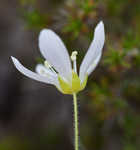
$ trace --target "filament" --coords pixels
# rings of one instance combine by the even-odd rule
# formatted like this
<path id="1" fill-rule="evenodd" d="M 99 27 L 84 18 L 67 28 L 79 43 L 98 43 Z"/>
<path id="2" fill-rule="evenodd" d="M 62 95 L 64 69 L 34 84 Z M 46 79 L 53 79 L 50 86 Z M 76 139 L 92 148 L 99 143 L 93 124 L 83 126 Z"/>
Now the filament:
<path id="1" fill-rule="evenodd" d="M 54 73 L 57 74 L 57 73 L 50 64 L 47 60 L 44 62 L 44 66 L 50 70 Z"/>

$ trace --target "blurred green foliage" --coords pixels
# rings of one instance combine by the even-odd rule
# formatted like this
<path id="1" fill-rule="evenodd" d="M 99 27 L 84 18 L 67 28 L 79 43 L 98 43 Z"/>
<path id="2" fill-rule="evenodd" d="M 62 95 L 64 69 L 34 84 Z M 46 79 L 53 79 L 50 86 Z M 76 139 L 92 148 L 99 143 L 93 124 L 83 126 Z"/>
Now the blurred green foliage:
<path id="1" fill-rule="evenodd" d="M 57 128 L 59 127 L 54 127 L 53 129 L 51 126 L 49 132 L 45 133 L 44 131 L 40 131 L 39 128 L 33 136 L 32 134 L 32 138 L 30 138 L 26 136 L 22 136 L 18 134 L 16 134 L 13 136 L 8 136 L 1 140 L 0 143 L 0 150 L 21 150 L 42 149 L 52 149 L 57 150 L 57 146 L 62 145 L 64 146 L 64 150 L 65 148 L 65 144 L 63 143 L 64 141 L 63 137 L 65 136 L 64 134 L 64 130 Z M 57 135 L 62 135 L 58 139 Z"/>
<path id="2" fill-rule="evenodd" d="M 20 0 L 21 15 L 25 21 L 25 25 L 30 29 L 39 32 L 40 29 L 45 27 L 54 29 L 58 33 L 60 33 L 65 41 L 70 52 L 74 49 L 79 49 L 80 60 L 77 62 L 81 62 L 84 51 L 80 53 L 80 50 L 87 48 L 93 37 L 93 30 L 96 24 L 101 20 L 105 23 L 106 39 L 103 56 L 99 65 L 92 75 L 89 79 L 88 86 L 85 91 L 87 93 L 81 93 L 82 104 L 84 104 L 84 111 L 87 112 L 88 118 L 85 123 L 81 125 L 81 140 L 87 149 L 104 149 L 104 147 L 109 147 L 107 143 L 112 142 L 113 137 L 119 137 L 121 145 L 120 150 L 140 150 L 140 134 L 139 130 L 140 122 L 140 60 L 140 1 L 138 0 L 96 0 L 70 0 L 58 2 L 58 8 L 56 7 L 52 12 L 47 6 L 45 11 L 42 11 L 40 1 L 30 0 L 32 1 Z M 33 9 L 26 9 L 31 8 Z"/>
<path id="3" fill-rule="evenodd" d="M 37 10 L 33 10 L 30 12 L 24 12 L 24 18 L 27 23 L 27 25 L 26 26 L 32 29 L 36 29 L 34 30 L 38 29 L 41 29 L 45 27 L 46 27 L 47 21 L 47 17 L 46 16 L 42 16 Z"/>

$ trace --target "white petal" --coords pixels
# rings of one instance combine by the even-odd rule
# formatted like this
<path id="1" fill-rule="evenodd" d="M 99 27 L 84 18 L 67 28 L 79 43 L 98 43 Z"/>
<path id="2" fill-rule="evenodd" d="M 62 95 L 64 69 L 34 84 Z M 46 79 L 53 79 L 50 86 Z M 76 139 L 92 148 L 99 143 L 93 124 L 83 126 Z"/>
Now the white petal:
<path id="1" fill-rule="evenodd" d="M 91 42 L 91 44 L 83 60 L 83 61 L 80 67 L 80 78 L 82 82 L 84 79 L 86 73 L 88 73 L 88 76 L 93 71 L 93 69 L 96 68 L 94 67 L 92 68 L 92 64 L 95 63 L 95 62 L 98 63 L 99 60 L 102 52 L 102 48 L 103 48 L 104 42 L 105 41 L 104 25 L 102 21 L 97 25 L 97 27 L 95 28 L 94 37 L 93 41 Z M 87 72 L 88 68 L 90 71 Z M 89 68 L 92 68 L 92 69 L 89 69 Z M 96 65 L 98 65 L 96 64 Z M 97 60 L 98 60 L 98 61 Z"/>
<path id="2" fill-rule="evenodd" d="M 46 29 L 45 29 L 40 32 L 39 40 L 39 44 L 40 50 L 42 54 L 49 63 L 57 70 L 59 74 L 67 79 L 70 79 L 72 70 L 71 68 L 71 64 L 69 56 L 66 48 L 61 40 L 53 31 Z"/>
<path id="3" fill-rule="evenodd" d="M 26 76 L 32 79 L 42 82 L 56 85 L 57 84 L 53 78 L 45 77 L 31 71 L 23 66 L 16 58 L 12 57 L 11 57 L 14 64 L 18 71 L 19 71 Z"/>
<path id="4" fill-rule="evenodd" d="M 101 52 L 99 56 L 98 54 L 98 57 L 94 60 L 92 65 L 90 65 L 87 71 L 87 73 L 89 76 L 92 72 L 92 70 L 93 72 L 96 67 L 101 57 Z"/>

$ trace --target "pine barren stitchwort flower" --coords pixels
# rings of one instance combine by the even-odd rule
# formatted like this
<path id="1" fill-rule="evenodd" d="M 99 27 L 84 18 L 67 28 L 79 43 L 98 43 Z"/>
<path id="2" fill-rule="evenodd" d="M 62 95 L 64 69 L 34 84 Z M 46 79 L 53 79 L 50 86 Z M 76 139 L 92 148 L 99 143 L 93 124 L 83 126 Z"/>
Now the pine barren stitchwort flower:
<path id="1" fill-rule="evenodd" d="M 60 91 L 64 94 L 72 94 L 74 99 L 74 108 L 75 130 L 75 150 L 78 150 L 78 119 L 77 102 L 76 93 L 77 93 L 85 88 L 87 81 L 88 77 L 95 68 L 97 65 L 101 57 L 102 53 L 102 49 L 104 44 L 105 38 L 104 29 L 104 25 L 102 21 L 96 26 L 94 34 L 94 38 L 82 62 L 80 68 L 79 73 L 78 75 L 76 60 L 78 52 L 76 51 L 72 52 L 72 54 L 70 58 L 67 51 L 67 50 L 65 46 L 61 40 L 58 35 L 55 34 L 52 30 L 44 29 L 40 32 L 39 39 L 39 47 L 41 52 L 45 59 L 45 60 L 44 64 L 38 64 L 35 69 L 36 73 L 29 70 L 22 65 L 16 58 L 12 57 L 12 60 L 16 68 L 22 73 L 28 77 L 36 80 L 42 82 L 55 85 L 59 91 Z M 72 62 L 72 66 L 71 64 L 71 60 Z"/>
<path id="2" fill-rule="evenodd" d="M 24 67 L 16 58 L 12 57 L 13 62 L 16 68 L 22 73 L 28 77 L 36 80 L 42 82 L 55 85 L 62 93 L 67 94 L 71 94 L 76 93 L 84 89 L 88 77 L 95 68 L 99 61 L 102 53 L 102 49 L 104 44 L 105 35 L 104 37 L 104 27 L 103 22 L 100 22 L 95 29 L 94 38 L 84 58 L 80 67 L 79 76 L 78 76 L 76 63 L 77 51 L 74 51 L 71 56 L 71 59 L 73 63 L 73 67 L 71 66 L 71 62 L 66 48 L 60 38 L 52 31 L 47 29 L 43 29 L 40 33 L 39 38 L 39 47 L 42 54 L 46 60 L 43 64 L 38 64 L 35 69 L 36 73 L 33 72 Z"/>

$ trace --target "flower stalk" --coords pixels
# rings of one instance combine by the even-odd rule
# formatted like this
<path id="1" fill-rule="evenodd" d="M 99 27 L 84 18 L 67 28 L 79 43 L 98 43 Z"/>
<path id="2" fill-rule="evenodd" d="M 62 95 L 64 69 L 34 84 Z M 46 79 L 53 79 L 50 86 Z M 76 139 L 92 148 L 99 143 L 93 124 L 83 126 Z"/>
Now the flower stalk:
<path id="1" fill-rule="evenodd" d="M 76 93 L 73 93 L 73 97 L 74 109 L 74 136 L 75 134 L 74 140 L 75 146 L 75 150 L 79 150 L 79 136 L 78 123 L 78 110 L 77 97 Z"/>

